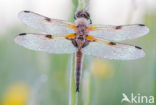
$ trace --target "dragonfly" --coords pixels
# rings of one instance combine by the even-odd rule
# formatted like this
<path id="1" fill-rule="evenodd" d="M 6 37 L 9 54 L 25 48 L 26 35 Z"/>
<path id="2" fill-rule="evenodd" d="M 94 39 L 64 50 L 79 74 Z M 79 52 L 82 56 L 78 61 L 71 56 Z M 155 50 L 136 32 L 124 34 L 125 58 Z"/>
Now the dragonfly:
<path id="1" fill-rule="evenodd" d="M 19 19 L 32 28 L 41 32 L 45 32 L 43 33 L 38 34 L 34 33 L 22 33 L 16 36 L 15 39 L 15 43 L 16 43 L 24 47 L 32 50 L 55 54 L 75 54 L 75 78 L 76 92 L 79 92 L 80 78 L 81 73 L 82 69 L 82 60 L 84 55 L 94 56 L 94 57 L 118 60 L 132 60 L 141 58 L 145 56 L 145 53 L 141 47 L 126 44 L 118 43 L 120 41 L 134 39 L 138 38 L 145 35 L 149 32 L 149 28 L 143 24 L 121 25 L 100 25 L 92 24 L 92 23 L 89 12 L 83 9 L 78 11 L 74 14 L 74 23 L 63 20 L 55 19 L 40 15 L 40 14 L 25 10 L 20 12 L 18 15 Z"/>

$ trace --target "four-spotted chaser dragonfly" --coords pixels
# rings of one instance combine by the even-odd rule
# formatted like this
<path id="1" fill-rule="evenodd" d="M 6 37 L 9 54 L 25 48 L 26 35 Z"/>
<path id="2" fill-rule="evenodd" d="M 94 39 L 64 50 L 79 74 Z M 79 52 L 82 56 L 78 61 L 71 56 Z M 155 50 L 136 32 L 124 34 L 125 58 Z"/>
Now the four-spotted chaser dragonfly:
<path id="1" fill-rule="evenodd" d="M 56 54 L 71 54 L 75 53 L 76 55 L 76 61 L 75 65 L 76 67 L 75 72 L 76 88 L 76 92 L 79 92 L 80 77 L 81 71 L 82 56 L 85 55 L 89 55 L 102 58 L 121 60 L 129 60 L 141 58 L 145 56 L 145 54 L 141 47 L 124 44 L 118 43 L 116 42 L 120 41 L 134 39 L 142 36 L 148 33 L 149 31 L 148 27 L 142 24 L 124 25 L 115 26 L 111 25 L 92 25 L 89 13 L 88 12 L 84 10 L 79 10 L 81 11 L 77 11 L 75 15 L 74 14 L 75 23 L 76 24 L 65 21 L 56 19 L 52 19 L 30 11 L 23 11 L 19 13 L 19 18 L 26 24 L 31 27 L 35 29 L 47 33 L 45 34 L 35 34 L 29 33 L 31 34 L 23 33 L 19 34 L 15 39 L 15 42 L 20 45 L 30 49 L 33 50 Z"/>

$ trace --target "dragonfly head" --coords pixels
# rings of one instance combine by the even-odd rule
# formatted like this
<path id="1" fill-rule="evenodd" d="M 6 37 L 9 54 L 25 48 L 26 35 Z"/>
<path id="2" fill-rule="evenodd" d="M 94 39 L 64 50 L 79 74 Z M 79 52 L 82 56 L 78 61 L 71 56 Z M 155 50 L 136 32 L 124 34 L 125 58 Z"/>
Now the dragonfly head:
<path id="1" fill-rule="evenodd" d="M 88 20 L 90 19 L 90 16 L 88 12 L 84 10 L 80 10 L 78 11 L 77 11 L 74 17 L 75 19 L 80 18 L 84 18 Z"/>
<path id="2" fill-rule="evenodd" d="M 74 18 L 75 20 L 79 18 L 83 18 L 87 19 L 90 23 L 91 25 L 92 23 L 92 22 L 90 18 L 90 14 L 85 10 L 79 10 L 79 12 L 78 10 L 74 16 Z"/>

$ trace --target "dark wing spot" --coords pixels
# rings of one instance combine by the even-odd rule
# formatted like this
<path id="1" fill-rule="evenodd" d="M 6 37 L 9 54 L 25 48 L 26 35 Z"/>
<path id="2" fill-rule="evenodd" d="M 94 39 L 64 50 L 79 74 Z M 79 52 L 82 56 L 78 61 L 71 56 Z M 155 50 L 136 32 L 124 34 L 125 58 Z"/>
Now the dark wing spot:
<path id="1" fill-rule="evenodd" d="M 49 18 L 47 17 L 46 17 L 45 20 L 49 22 L 53 21 Z"/>
<path id="2" fill-rule="evenodd" d="M 30 11 L 25 10 L 24 12 L 26 13 L 30 13 Z"/>
<path id="3" fill-rule="evenodd" d="M 135 46 L 135 48 L 139 49 L 143 49 L 141 47 L 137 46 Z"/>
<path id="4" fill-rule="evenodd" d="M 137 24 L 140 26 L 146 26 L 143 24 Z"/>
<path id="5" fill-rule="evenodd" d="M 122 26 L 116 26 L 115 29 L 117 29 L 117 30 L 122 28 Z"/>
<path id="6" fill-rule="evenodd" d="M 18 35 L 21 35 L 19 36 L 26 35 L 26 33 L 22 33 Z"/>
<path id="7" fill-rule="evenodd" d="M 116 45 L 116 43 L 114 42 L 109 42 L 109 45 Z"/>
<path id="8" fill-rule="evenodd" d="M 48 35 L 44 36 L 48 38 L 51 39 L 53 38 L 52 35 Z"/>

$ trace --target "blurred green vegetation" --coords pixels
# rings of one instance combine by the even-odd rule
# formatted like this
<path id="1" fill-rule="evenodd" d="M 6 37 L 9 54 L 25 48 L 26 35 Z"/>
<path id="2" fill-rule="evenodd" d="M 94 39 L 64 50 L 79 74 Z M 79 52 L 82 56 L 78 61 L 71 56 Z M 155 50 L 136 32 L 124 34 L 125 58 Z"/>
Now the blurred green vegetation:
<path id="1" fill-rule="evenodd" d="M 0 105 L 4 99 L 5 94 L 10 87 L 17 83 L 23 83 L 30 87 L 31 92 L 36 91 L 34 95 L 30 94 L 29 96 L 30 100 L 36 102 L 34 105 L 68 105 L 69 75 L 69 65 L 68 61 L 70 60 L 70 55 L 64 55 L 48 54 L 40 52 L 32 51 L 17 45 L 14 42 L 14 36 L 22 32 L 31 32 L 27 26 L 15 26 L 7 31 L 4 35 L 0 35 L 0 49 L 1 47 L 0 54 Z M 156 16 L 155 12 L 150 14 L 146 14 L 145 23 L 150 28 L 150 32 L 148 35 L 138 39 L 130 41 L 126 41 L 129 43 L 140 46 L 145 50 L 146 54 L 144 58 L 138 60 L 130 61 L 118 61 L 108 60 L 104 59 L 103 62 L 107 64 L 106 66 L 110 66 L 113 70 L 113 75 L 109 76 L 105 75 L 106 72 L 102 72 L 104 75 L 99 75 L 92 71 L 91 79 L 91 83 L 92 89 L 91 88 L 92 94 L 92 103 L 95 105 L 121 105 L 122 93 L 125 93 L 129 95 L 132 93 L 136 94 L 140 93 L 141 95 L 145 95 L 149 96 L 154 95 L 156 96 L 156 49 L 155 44 L 156 46 Z M 80 99 L 83 97 L 80 97 L 79 104 L 83 104 L 85 100 Z M 83 64 L 85 69 L 90 68 L 87 64 Z M 47 77 L 47 81 L 42 81 L 44 75 L 46 79 Z M 80 95 L 85 94 L 85 93 L 80 91 Z M 81 89 L 84 88 L 81 83 Z M 132 105 L 130 104 L 124 103 L 127 105 Z M 146 104 L 139 104 L 142 105 L 148 105 Z M 109 70 L 106 71 L 109 72 Z"/>

